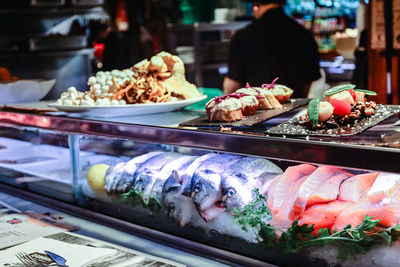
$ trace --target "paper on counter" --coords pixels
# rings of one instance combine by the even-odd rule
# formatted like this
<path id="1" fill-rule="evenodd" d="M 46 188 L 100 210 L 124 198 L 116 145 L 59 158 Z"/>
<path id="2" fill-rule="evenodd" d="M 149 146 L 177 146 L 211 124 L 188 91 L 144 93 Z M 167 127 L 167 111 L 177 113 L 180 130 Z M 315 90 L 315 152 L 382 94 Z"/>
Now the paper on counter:
<path id="1" fill-rule="evenodd" d="M 48 257 L 44 251 L 47 250 L 57 254 L 65 259 L 68 266 L 73 267 L 77 266 L 84 267 L 106 266 L 109 267 L 132 267 L 151 266 L 174 267 L 184 267 L 184 265 L 165 259 L 146 254 L 133 250 L 125 248 L 109 243 L 84 236 L 67 232 L 45 237 L 41 237 L 23 244 L 16 246 L 0 252 L 0 266 L 8 265 L 6 266 L 22 266 L 16 255 L 18 253 L 24 253 L 39 260 L 38 264 L 51 264 L 52 260 Z"/>
<path id="2" fill-rule="evenodd" d="M 158 266 L 163 267 L 184 267 L 185 265 L 163 258 L 158 257 L 123 247 L 96 239 L 74 233 L 69 232 L 65 232 L 46 237 L 46 238 L 53 239 L 71 244 L 76 244 L 99 248 L 105 248 L 117 250 L 115 254 L 100 258 L 94 261 L 87 265 L 88 266 L 126 267 Z"/>
<path id="3" fill-rule="evenodd" d="M 79 245 L 75 245 L 56 240 L 44 238 L 41 237 L 0 252 L 0 266 L 14 266 L 22 263 L 16 256 L 17 253 L 25 253 L 38 260 L 38 267 L 45 262 L 49 264 L 53 261 L 47 255 L 44 250 L 48 250 L 61 256 L 66 260 L 66 264 L 70 267 L 87 265 L 93 261 L 99 259 L 116 254 L 117 251 L 113 249 L 103 248 L 96 248 Z"/>
<path id="4" fill-rule="evenodd" d="M 30 218 L 31 217 L 21 214 L 9 214 L 0 217 L 0 249 L 2 249 L 22 243 L 40 237 L 54 234 L 64 232 L 66 231 L 66 229 L 55 227 L 44 223 L 38 220 Z"/>

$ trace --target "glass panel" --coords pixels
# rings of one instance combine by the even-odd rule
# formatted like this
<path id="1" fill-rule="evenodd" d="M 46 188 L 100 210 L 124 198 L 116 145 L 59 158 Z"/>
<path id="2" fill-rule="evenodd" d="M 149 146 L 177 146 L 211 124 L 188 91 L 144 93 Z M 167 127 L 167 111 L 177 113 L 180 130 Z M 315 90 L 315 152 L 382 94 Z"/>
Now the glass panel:
<path id="1" fill-rule="evenodd" d="M 83 163 L 80 179 L 80 204 L 90 209 L 138 224 L 192 240 L 282 265 L 307 264 L 312 259 L 325 259 L 323 254 L 298 253 L 289 257 L 275 250 L 264 249 L 256 243 L 263 239 L 263 245 L 272 246 L 273 242 L 267 243 L 268 238 L 257 228 L 249 225 L 259 219 L 258 224 L 271 223 L 276 234 L 280 235 L 279 229 L 289 229 L 295 220 L 301 224 L 315 224 L 314 233 L 321 228 L 335 228 L 342 229 L 348 224 L 358 226 L 367 214 L 383 220 L 382 226 L 389 227 L 398 223 L 393 220 L 385 220 L 373 205 L 383 208 L 388 198 L 396 198 L 400 175 L 394 174 L 375 173 L 359 170 L 347 170 L 330 166 L 316 166 L 294 162 L 270 160 L 265 158 L 215 152 L 192 148 L 149 144 L 126 140 L 85 136 L 80 141 L 81 150 L 90 154 Z M 256 205 L 251 206 L 257 197 L 267 197 Z M 352 212 L 358 205 L 362 205 L 362 212 Z M 249 231 L 243 231 L 242 226 L 245 221 Z M 400 216 L 392 209 L 393 216 Z M 346 215 L 339 216 L 345 209 Z M 351 220 L 346 216 L 351 213 Z"/>
<path id="2" fill-rule="evenodd" d="M 72 187 L 70 153 L 68 145 L 68 136 L 65 134 L 30 128 L 22 128 L 15 127 L 11 128 L 5 127 L 0 127 L 0 181 L 10 185 L 16 186 L 31 191 L 66 201 L 73 202 Z"/>

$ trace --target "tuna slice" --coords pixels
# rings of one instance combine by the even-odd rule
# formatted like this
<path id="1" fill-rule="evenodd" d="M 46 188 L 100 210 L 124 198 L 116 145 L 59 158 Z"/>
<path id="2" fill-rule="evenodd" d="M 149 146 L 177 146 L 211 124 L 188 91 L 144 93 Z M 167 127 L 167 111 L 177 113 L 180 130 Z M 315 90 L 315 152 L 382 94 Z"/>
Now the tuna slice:
<path id="1" fill-rule="evenodd" d="M 341 230 L 349 224 L 353 227 L 355 227 L 361 224 L 366 215 L 371 216 L 375 219 L 379 219 L 380 220 L 379 224 L 386 227 L 390 227 L 398 224 L 400 216 L 400 203 L 390 198 L 386 198 L 380 202 L 372 203 L 369 199 L 365 198 L 356 203 L 349 206 L 341 212 L 337 219 L 332 227 L 332 230 Z"/>
<path id="2" fill-rule="evenodd" d="M 341 212 L 351 204 L 350 202 L 346 202 L 337 200 L 322 204 L 317 204 L 311 207 L 306 209 L 299 220 L 299 224 L 305 224 L 309 225 L 314 224 L 315 232 L 321 228 L 331 228 L 335 222 Z"/>
<path id="3" fill-rule="evenodd" d="M 320 167 L 310 175 L 306 181 L 302 184 L 297 193 L 296 199 L 292 208 L 289 214 L 289 219 L 296 220 L 304 211 L 308 200 L 311 195 L 326 181 L 332 177 L 345 172 L 344 170 L 336 167 L 326 166 L 322 166 L 324 167 Z"/>
<path id="4" fill-rule="evenodd" d="M 334 200 L 336 200 L 338 197 L 341 185 L 344 182 L 350 177 L 352 176 L 352 174 L 348 172 L 344 171 L 334 176 L 333 176 L 327 180 L 309 197 L 307 202 L 306 207 L 309 207 L 315 204 L 328 202 Z"/>
<path id="5" fill-rule="evenodd" d="M 367 173 L 354 176 L 346 180 L 341 184 L 340 189 L 340 193 L 338 199 L 345 201 L 351 201 L 357 203 L 360 199 L 365 197 L 375 181 L 379 173 Z"/>
<path id="6" fill-rule="evenodd" d="M 268 207 L 273 214 L 279 213 L 278 212 L 284 202 L 286 202 L 287 192 L 289 188 L 293 183 L 302 178 L 309 175 L 314 172 L 317 168 L 314 166 L 307 164 L 303 164 L 287 168 L 285 172 L 281 175 L 275 178 L 275 179 L 271 184 L 268 189 L 268 198 L 267 203 Z"/>

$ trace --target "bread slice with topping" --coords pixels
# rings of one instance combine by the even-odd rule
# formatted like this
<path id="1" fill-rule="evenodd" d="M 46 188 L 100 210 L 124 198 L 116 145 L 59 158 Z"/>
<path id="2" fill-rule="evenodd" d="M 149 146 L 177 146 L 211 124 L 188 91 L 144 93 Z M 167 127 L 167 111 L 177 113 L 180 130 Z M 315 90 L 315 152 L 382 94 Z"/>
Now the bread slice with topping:
<path id="1" fill-rule="evenodd" d="M 214 98 L 209 101 L 206 106 L 206 113 L 208 118 L 210 122 L 217 121 L 224 121 L 231 122 L 241 120 L 243 117 L 243 108 L 242 110 L 243 105 L 241 101 L 237 98 L 228 98 L 222 99 L 218 98 Z"/>
<path id="2" fill-rule="evenodd" d="M 271 89 L 269 89 L 280 103 L 284 103 L 288 101 L 293 93 L 293 90 L 288 87 L 284 85 L 279 84 L 275 84 L 273 88 Z"/>

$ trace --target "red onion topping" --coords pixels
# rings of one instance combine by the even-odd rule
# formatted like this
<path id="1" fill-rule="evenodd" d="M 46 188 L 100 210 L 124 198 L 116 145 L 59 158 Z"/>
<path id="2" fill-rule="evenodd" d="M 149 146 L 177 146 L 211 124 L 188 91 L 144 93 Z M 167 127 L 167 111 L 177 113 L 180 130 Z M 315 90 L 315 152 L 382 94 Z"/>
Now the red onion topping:
<path id="1" fill-rule="evenodd" d="M 239 99 L 245 96 L 250 96 L 247 94 L 243 93 L 239 93 L 235 92 L 235 93 L 224 95 L 220 97 L 216 97 L 214 98 L 214 102 L 218 104 L 222 102 L 222 101 L 226 99 L 233 98 Z M 213 101 L 208 102 L 210 103 Z"/>
<path id="2" fill-rule="evenodd" d="M 261 86 L 264 90 L 265 88 L 269 89 L 274 89 L 276 84 L 275 83 L 279 78 L 280 77 L 276 77 L 271 84 L 264 84 Z"/>

